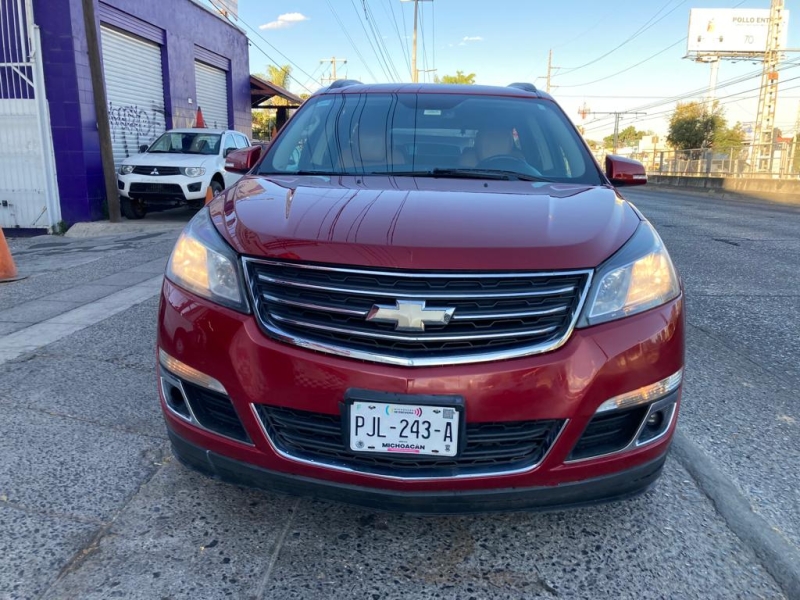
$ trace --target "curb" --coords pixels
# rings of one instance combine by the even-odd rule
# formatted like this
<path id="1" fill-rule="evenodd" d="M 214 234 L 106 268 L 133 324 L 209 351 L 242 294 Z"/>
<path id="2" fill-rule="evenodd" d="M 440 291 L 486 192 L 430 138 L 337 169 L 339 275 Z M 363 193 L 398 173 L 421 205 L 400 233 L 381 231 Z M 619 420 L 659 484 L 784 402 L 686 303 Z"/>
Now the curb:
<path id="1" fill-rule="evenodd" d="M 774 578 L 788 598 L 792 600 L 800 600 L 800 551 L 779 534 L 765 518 L 754 512 L 749 502 L 733 483 L 694 442 L 677 430 L 672 448 L 672 454 L 694 479 L 700 488 L 711 501 L 730 529 L 749 547 L 753 550 L 769 574 Z"/>
<path id="2" fill-rule="evenodd" d="M 711 189 L 666 185 L 649 182 L 646 186 L 640 188 L 642 192 L 667 193 L 671 192 L 737 202 L 747 202 L 755 204 L 791 207 L 800 207 L 800 197 L 788 194 L 774 194 L 764 193 L 760 195 L 733 190 Z"/>

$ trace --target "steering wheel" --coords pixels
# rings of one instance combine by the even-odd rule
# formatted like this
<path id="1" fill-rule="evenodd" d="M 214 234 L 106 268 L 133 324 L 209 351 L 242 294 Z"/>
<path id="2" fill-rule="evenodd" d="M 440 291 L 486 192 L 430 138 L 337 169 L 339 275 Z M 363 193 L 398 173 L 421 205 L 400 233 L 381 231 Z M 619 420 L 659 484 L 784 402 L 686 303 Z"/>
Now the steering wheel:
<path id="1" fill-rule="evenodd" d="M 477 163 L 476 168 L 481 169 L 499 169 L 518 172 L 529 175 L 542 177 L 542 173 L 522 159 L 516 156 L 502 154 L 504 155 L 497 155 L 483 159 Z"/>

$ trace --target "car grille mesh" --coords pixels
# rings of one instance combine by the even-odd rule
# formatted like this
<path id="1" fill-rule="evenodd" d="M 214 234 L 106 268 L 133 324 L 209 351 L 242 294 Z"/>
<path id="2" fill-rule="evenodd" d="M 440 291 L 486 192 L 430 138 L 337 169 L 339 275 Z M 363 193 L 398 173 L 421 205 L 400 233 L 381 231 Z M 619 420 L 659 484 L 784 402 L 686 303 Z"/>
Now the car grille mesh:
<path id="1" fill-rule="evenodd" d="M 373 355 L 401 358 L 471 356 L 494 351 L 521 349 L 557 343 L 567 335 L 577 315 L 589 278 L 587 271 L 556 273 L 444 273 L 356 270 L 340 267 L 322 267 L 264 260 L 246 259 L 246 265 L 260 323 L 267 331 L 292 340 L 300 340 Z M 397 301 L 424 301 L 427 309 L 454 308 L 453 316 L 448 324 L 426 324 L 424 331 L 397 331 L 393 323 L 369 321 L 365 319 L 374 305 L 394 307 Z"/>
<path id="2" fill-rule="evenodd" d="M 593 417 L 571 453 L 570 460 L 577 460 L 612 453 L 624 449 L 631 443 L 648 411 L 647 405 L 623 411 L 615 411 L 605 414 L 600 414 Z"/>
<path id="3" fill-rule="evenodd" d="M 132 183 L 130 187 L 130 193 L 133 194 L 139 193 L 150 194 L 170 194 L 183 196 L 183 192 L 181 186 L 177 184 L 151 183 Z"/>
<path id="4" fill-rule="evenodd" d="M 340 415 L 311 412 L 259 404 L 255 406 L 262 423 L 273 444 L 281 451 L 295 458 L 377 474 L 400 476 L 435 477 L 448 477 L 457 475 L 501 472 L 531 467 L 541 462 L 563 426 L 564 420 L 549 420 L 483 423 L 467 423 L 463 449 L 457 457 L 446 457 L 407 455 L 386 455 L 351 451 L 345 439 Z"/>
<path id="5" fill-rule="evenodd" d="M 135 166 L 132 173 L 137 174 L 155 176 L 171 176 L 180 174 L 180 168 L 176 167 L 160 166 L 162 167 L 152 166 Z"/>

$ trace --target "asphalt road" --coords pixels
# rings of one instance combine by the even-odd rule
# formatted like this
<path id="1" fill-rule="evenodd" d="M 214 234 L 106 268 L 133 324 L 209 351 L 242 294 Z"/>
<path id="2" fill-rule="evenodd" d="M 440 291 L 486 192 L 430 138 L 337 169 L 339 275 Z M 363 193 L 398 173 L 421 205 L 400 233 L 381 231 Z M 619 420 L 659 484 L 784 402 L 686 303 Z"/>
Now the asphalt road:
<path id="1" fill-rule="evenodd" d="M 10 240 L 19 268 L 33 275 L 0 291 L 0 599 L 35 598 L 372 599 L 409 598 L 795 598 L 760 537 L 747 535 L 741 524 L 760 518 L 791 560 L 800 546 L 800 499 L 797 489 L 800 447 L 800 366 L 800 287 L 796 274 L 800 259 L 800 208 L 632 189 L 627 195 L 658 227 L 686 282 L 689 319 L 686 384 L 680 427 L 688 453 L 674 453 L 657 488 L 638 498 L 610 505 L 563 512 L 452 517 L 410 517 L 252 491 L 210 481 L 184 469 L 171 458 L 155 394 L 153 338 L 157 298 L 141 301 L 81 330 L 59 329 L 75 310 L 151 280 L 160 271 L 177 231 L 166 227 L 117 233 L 109 238 Z M 38 324 L 56 332 L 46 345 L 2 362 L 2 336 L 23 335 Z M 738 514 L 727 509 L 730 499 L 743 501 L 747 510 Z"/>

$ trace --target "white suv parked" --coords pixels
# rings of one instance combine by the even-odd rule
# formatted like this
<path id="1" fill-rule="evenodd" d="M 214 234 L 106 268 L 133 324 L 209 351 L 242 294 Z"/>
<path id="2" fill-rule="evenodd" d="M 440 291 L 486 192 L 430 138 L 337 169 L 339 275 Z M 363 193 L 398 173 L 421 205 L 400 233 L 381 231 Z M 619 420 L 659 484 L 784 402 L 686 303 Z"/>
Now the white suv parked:
<path id="1" fill-rule="evenodd" d="M 143 153 L 124 159 L 118 171 L 118 185 L 123 215 L 130 219 L 141 219 L 146 215 L 148 205 L 175 206 L 185 204 L 202 206 L 209 186 L 214 196 L 236 182 L 242 175 L 225 171 L 225 157 L 232 151 L 250 146 L 249 138 L 235 131 L 203 129 L 176 129 L 165 132 L 148 148 L 144 146 L 140 149 Z"/>

